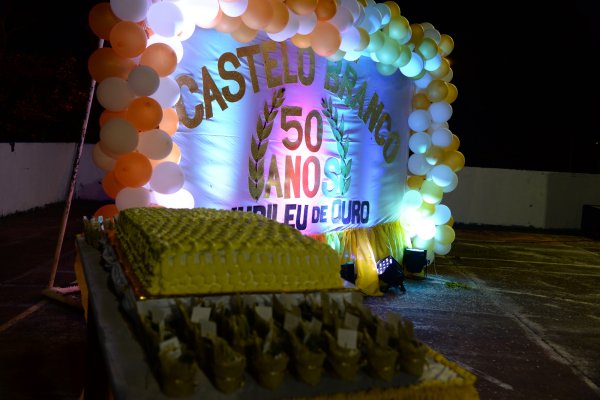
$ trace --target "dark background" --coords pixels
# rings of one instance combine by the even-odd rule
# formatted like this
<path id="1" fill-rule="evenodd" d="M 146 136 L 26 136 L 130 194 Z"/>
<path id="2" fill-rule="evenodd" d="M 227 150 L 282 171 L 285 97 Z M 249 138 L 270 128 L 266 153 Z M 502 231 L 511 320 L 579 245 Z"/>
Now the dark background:
<path id="1" fill-rule="evenodd" d="M 453 83 L 458 87 L 459 97 L 453 104 L 454 113 L 449 127 L 460 139 L 467 166 L 552 171 L 600 173 L 600 131 L 597 127 L 600 89 L 596 54 L 600 39 L 590 6 L 581 2 L 533 4 L 523 1 L 486 2 L 467 7 L 464 3 L 433 0 L 398 2 L 402 13 L 411 23 L 430 22 L 442 33 L 450 35 L 455 40 L 455 49 L 449 57 L 454 73 Z M 2 0 L 0 7 L 0 142 L 12 144 L 22 142 L 79 142 L 90 83 L 86 60 L 98 44 L 98 40 L 88 27 L 87 14 L 97 0 L 82 0 L 66 2 L 30 2 Z M 88 143 L 97 143 L 99 106 L 95 104 L 86 137 Z"/>

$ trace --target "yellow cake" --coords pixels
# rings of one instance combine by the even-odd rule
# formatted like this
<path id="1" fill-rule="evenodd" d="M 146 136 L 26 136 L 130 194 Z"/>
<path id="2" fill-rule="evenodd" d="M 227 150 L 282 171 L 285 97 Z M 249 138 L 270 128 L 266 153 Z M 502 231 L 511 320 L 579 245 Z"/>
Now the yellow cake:
<path id="1" fill-rule="evenodd" d="M 245 292 L 272 292 L 337 289 L 343 288 L 338 254 L 326 244 L 305 236 L 292 227 L 269 219 L 261 215 L 239 211 L 208 209 L 131 208 L 120 211 L 116 224 L 116 236 L 120 248 L 140 283 L 150 295 L 170 295 Z"/>

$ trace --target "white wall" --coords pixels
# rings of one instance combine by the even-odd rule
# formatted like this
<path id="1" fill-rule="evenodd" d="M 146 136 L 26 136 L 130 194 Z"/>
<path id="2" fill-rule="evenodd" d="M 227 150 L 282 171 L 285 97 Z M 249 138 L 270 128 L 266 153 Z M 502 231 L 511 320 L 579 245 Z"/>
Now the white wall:
<path id="1" fill-rule="evenodd" d="M 11 214 L 19 211 L 23 211 L 53 203 L 64 201 L 68 193 L 77 143 L 16 143 L 13 152 L 9 143 L 0 143 L 0 216 Z M 86 145 L 83 152 L 78 174 L 78 193 L 84 194 L 91 198 L 103 199 L 101 184 L 103 173 L 91 162 L 91 152 L 92 146 Z"/>
<path id="2" fill-rule="evenodd" d="M 466 167 L 458 173 L 459 183 L 457 188 L 444 196 L 443 204 L 449 205 L 456 223 L 560 229 L 579 229 L 581 225 L 581 211 L 584 204 L 600 205 L 600 174 L 581 174 Z M 27 143 L 17 143 L 13 153 L 8 143 L 0 143 L 0 216 L 65 200 L 69 187 L 76 144 L 53 143 L 49 144 Z M 100 184 L 105 173 L 93 164 L 91 154 L 93 145 L 85 145 L 79 166 L 76 193 L 77 198 L 97 200 L 107 200 Z"/>

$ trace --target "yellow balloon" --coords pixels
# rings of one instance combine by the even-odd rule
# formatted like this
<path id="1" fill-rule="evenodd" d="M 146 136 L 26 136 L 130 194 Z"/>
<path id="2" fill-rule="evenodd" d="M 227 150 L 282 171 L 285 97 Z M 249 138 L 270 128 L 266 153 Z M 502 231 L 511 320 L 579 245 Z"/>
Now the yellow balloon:
<path id="1" fill-rule="evenodd" d="M 416 45 L 417 45 L 421 42 L 424 37 L 424 30 L 423 28 L 420 24 L 416 23 L 414 24 L 410 24 L 410 28 L 412 33 L 411 37 L 410 42 Z"/>
<path id="2" fill-rule="evenodd" d="M 358 47 L 355 51 L 362 51 L 366 49 L 370 44 L 371 37 L 370 36 L 368 32 L 364 28 L 358 27 L 357 28 L 358 32 L 359 30 L 360 37 L 360 41 Z"/>
<path id="3" fill-rule="evenodd" d="M 412 55 L 411 51 L 409 46 L 405 45 L 400 45 L 399 48 L 399 55 L 395 61 L 394 60 L 394 65 L 399 68 L 403 67 L 408 64 L 411 59 Z"/>
<path id="4" fill-rule="evenodd" d="M 391 18 L 389 23 L 386 28 L 389 33 L 389 37 L 397 40 L 401 41 L 406 38 L 407 35 L 411 33 L 411 28 L 409 23 L 407 19 L 403 16 L 399 15 L 399 16 Z"/>
<path id="5" fill-rule="evenodd" d="M 394 1 L 385 1 L 384 4 L 387 5 L 390 10 L 391 14 L 391 18 L 393 18 L 401 15 L 401 11 L 399 5 Z"/>
<path id="6" fill-rule="evenodd" d="M 428 60 L 432 58 L 437 55 L 438 51 L 438 47 L 436 42 L 432 38 L 426 37 L 421 42 L 417 47 L 417 51 L 422 55 L 424 60 Z"/>
<path id="7" fill-rule="evenodd" d="M 444 153 L 443 149 L 437 146 L 431 146 L 429 150 L 426 152 L 425 157 L 427 162 L 431 165 L 437 165 L 442 158 L 444 154 L 442 153 Z"/>
<path id="8" fill-rule="evenodd" d="M 450 36 L 446 34 L 442 34 L 440 40 L 439 46 L 440 52 L 443 58 L 444 57 L 448 55 L 453 51 L 454 47 L 454 42 L 451 36 Z"/>
<path id="9" fill-rule="evenodd" d="M 454 133 L 453 136 L 452 143 L 444 149 L 446 152 L 457 151 L 460 145 L 460 139 Z"/>
<path id="10" fill-rule="evenodd" d="M 417 175 L 412 175 L 414 176 L 409 176 L 407 179 L 407 185 L 410 189 L 415 190 L 419 190 L 425 178 L 425 176 Z"/>
<path id="11" fill-rule="evenodd" d="M 449 166 L 454 172 L 458 172 L 464 167 L 465 163 L 465 158 L 463 154 L 459 151 L 453 151 L 449 152 L 446 152 L 442 160 L 443 164 Z"/>
<path id="12" fill-rule="evenodd" d="M 443 196 L 443 192 L 442 188 L 437 185 L 432 181 L 424 180 L 421 186 L 420 191 L 424 202 L 429 204 L 434 205 L 440 202 Z M 434 206 L 432 213 L 436 208 Z"/>
<path id="13" fill-rule="evenodd" d="M 414 109 L 421 109 L 426 110 L 430 107 L 431 102 L 425 93 L 421 92 L 414 95 L 412 100 L 412 104 Z"/>
<path id="14" fill-rule="evenodd" d="M 424 201 L 418 209 L 417 209 L 421 215 L 421 216 L 425 217 L 433 215 L 435 211 L 435 204 L 426 202 Z"/>
<path id="15" fill-rule="evenodd" d="M 385 36 L 383 32 L 379 30 L 376 31 L 370 35 L 370 40 L 369 44 L 365 50 L 369 52 L 375 52 L 380 49 L 383 45 Z"/>
<path id="16" fill-rule="evenodd" d="M 435 79 L 430 82 L 426 89 L 428 99 L 432 102 L 438 102 L 444 100 L 448 94 L 448 84 L 444 81 L 439 79 Z"/>
<path id="17" fill-rule="evenodd" d="M 435 79 L 441 79 L 445 77 L 449 72 L 450 70 L 450 66 L 449 62 L 446 58 L 442 58 L 442 60 L 440 66 L 436 70 L 430 71 L 430 75 Z"/>
<path id="18" fill-rule="evenodd" d="M 458 93 L 457 88 L 454 84 L 450 83 L 448 83 L 448 94 L 445 99 L 446 102 L 450 104 L 451 104 L 457 99 Z"/>

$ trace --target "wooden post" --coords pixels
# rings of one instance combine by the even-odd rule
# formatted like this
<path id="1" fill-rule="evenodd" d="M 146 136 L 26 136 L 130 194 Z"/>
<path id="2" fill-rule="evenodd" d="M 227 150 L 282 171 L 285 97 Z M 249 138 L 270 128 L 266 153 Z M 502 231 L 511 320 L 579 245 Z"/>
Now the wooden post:
<path id="1" fill-rule="evenodd" d="M 61 251 L 71 206 L 72 199 L 75 191 L 80 159 L 84 145 L 87 128 L 95 91 L 96 81 L 92 78 L 90 85 L 89 93 L 84 120 L 82 126 L 80 140 L 77 148 L 73 165 L 69 189 L 64 210 L 58 239 L 54 255 L 50 278 L 48 284 L 49 288 L 53 289 L 60 259 Z M 99 39 L 98 48 L 102 48 L 104 44 L 104 39 Z"/>

